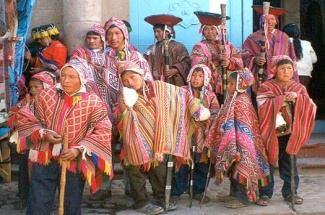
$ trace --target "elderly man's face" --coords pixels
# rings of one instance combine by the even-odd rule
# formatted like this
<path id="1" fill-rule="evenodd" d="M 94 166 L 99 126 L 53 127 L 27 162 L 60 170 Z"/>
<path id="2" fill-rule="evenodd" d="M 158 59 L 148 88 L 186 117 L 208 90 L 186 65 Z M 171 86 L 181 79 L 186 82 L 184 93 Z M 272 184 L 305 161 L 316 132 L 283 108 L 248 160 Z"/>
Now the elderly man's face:
<path id="1" fill-rule="evenodd" d="M 70 67 L 65 67 L 61 73 L 60 78 L 60 82 L 64 92 L 69 95 L 71 95 L 77 92 L 81 87 L 81 83 L 80 78 L 78 73 L 74 68 Z"/>
<path id="2" fill-rule="evenodd" d="M 108 43 L 109 46 L 114 49 L 121 50 L 124 48 L 124 41 L 125 39 L 122 31 L 117 27 L 111 27 L 113 28 L 109 28 L 106 33 L 106 39 Z"/>
<path id="3" fill-rule="evenodd" d="M 91 49 L 99 49 L 103 47 L 103 41 L 102 41 L 100 36 L 98 35 L 87 35 L 86 38 L 86 43 L 88 48 Z"/>
<path id="4" fill-rule="evenodd" d="M 143 76 L 132 71 L 127 71 L 123 72 L 121 77 L 123 85 L 126 87 L 131 88 L 137 91 L 142 89 L 144 80 L 143 77 Z"/>

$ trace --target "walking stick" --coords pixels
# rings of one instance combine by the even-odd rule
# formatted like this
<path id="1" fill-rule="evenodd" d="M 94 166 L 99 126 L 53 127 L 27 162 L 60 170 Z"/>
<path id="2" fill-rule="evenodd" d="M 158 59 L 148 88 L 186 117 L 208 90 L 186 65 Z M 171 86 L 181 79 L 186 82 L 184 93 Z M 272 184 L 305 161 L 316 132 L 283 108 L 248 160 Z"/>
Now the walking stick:
<path id="1" fill-rule="evenodd" d="M 171 193 L 171 186 L 172 182 L 173 168 L 174 164 L 172 159 L 172 155 L 167 155 L 167 164 L 166 175 L 165 192 L 165 203 L 164 208 L 165 212 L 167 212 L 169 205 Z"/>
<path id="2" fill-rule="evenodd" d="M 207 189 L 209 182 L 210 174 L 212 163 L 210 157 L 211 156 L 207 156 L 209 157 L 209 163 L 208 172 L 207 174 L 205 187 L 202 198 L 200 202 L 200 206 L 202 204 L 206 196 Z M 208 149 L 208 153 L 209 155 L 209 151 Z"/>
<path id="3" fill-rule="evenodd" d="M 226 53 L 226 49 L 225 47 L 227 39 L 226 40 L 227 35 L 226 30 L 227 32 L 226 25 L 226 4 L 220 4 L 221 10 L 222 23 L 221 26 L 221 34 L 222 36 L 220 49 L 222 54 Z M 227 69 L 226 67 L 222 65 L 221 67 L 222 77 L 222 86 L 223 100 L 224 102 L 226 98 L 227 84 Z"/>
<path id="4" fill-rule="evenodd" d="M 59 215 L 63 215 L 64 213 L 64 203 L 65 191 L 66 181 L 66 177 L 67 161 L 62 161 L 61 166 L 60 186 L 59 199 L 59 208 L 58 213 Z M 63 142 L 63 150 L 67 149 L 68 147 L 68 142 L 66 137 L 64 137 Z"/>
<path id="5" fill-rule="evenodd" d="M 296 193 L 295 178 L 295 165 L 296 167 L 295 160 L 295 155 L 293 154 L 290 155 L 290 159 L 291 175 L 290 173 L 291 177 L 290 179 L 291 187 L 290 185 L 291 191 L 291 207 L 294 213 L 296 211 L 295 206 L 295 198 Z M 294 104 L 291 100 L 289 103 L 292 115 L 292 124 L 293 126 L 294 118 Z"/>
<path id="6" fill-rule="evenodd" d="M 189 206 L 191 209 L 192 205 L 193 197 L 193 192 L 194 176 L 195 160 L 196 146 L 194 145 L 192 145 L 192 160 L 190 174 L 189 191 L 190 197 L 190 201 Z"/>
<path id="7" fill-rule="evenodd" d="M 295 162 L 295 155 L 291 154 L 293 155 L 290 155 L 290 159 L 291 173 L 291 179 L 290 177 L 291 181 L 291 207 L 294 212 L 296 211 L 295 206 L 295 179 L 294 181 L 295 173 L 295 168 L 294 170 Z"/>
<path id="8" fill-rule="evenodd" d="M 266 34 L 267 29 L 265 27 L 266 18 L 269 13 L 270 2 L 263 2 L 263 11 L 264 21 L 263 28 L 264 30 L 262 34 L 262 38 L 263 38 L 260 42 L 260 52 L 259 57 L 264 58 L 265 58 L 265 48 L 266 50 L 265 43 Z M 258 86 L 259 86 L 263 83 L 264 79 L 264 65 L 262 66 L 258 66 L 258 74 L 257 72 L 258 80 Z"/>

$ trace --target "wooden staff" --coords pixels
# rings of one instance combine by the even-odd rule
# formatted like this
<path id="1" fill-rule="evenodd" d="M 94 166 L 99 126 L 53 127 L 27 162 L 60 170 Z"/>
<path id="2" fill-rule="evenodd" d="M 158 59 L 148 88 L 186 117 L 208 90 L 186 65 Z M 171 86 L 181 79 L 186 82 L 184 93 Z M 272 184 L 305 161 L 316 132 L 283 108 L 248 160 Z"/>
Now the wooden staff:
<path id="1" fill-rule="evenodd" d="M 221 48 L 221 53 L 224 54 L 226 53 L 226 49 L 225 46 L 227 42 L 226 40 L 227 35 L 226 22 L 226 4 L 220 4 L 221 10 L 222 21 L 221 28 L 221 37 L 222 35 L 220 50 Z M 222 88 L 223 100 L 224 102 L 226 98 L 227 84 L 227 70 L 226 66 L 221 65 L 222 79 Z"/>
<path id="2" fill-rule="evenodd" d="M 165 73 L 164 71 L 168 71 L 170 69 L 169 54 L 169 42 L 166 38 L 163 42 L 164 52 L 164 62 L 165 66 L 163 73 L 161 75 L 161 81 L 166 81 L 164 80 L 168 78 L 165 77 Z"/>
<path id="3" fill-rule="evenodd" d="M 170 199 L 171 193 L 172 182 L 173 170 L 174 163 L 173 162 L 172 155 L 167 155 L 167 166 L 166 173 L 165 190 L 165 200 L 164 209 L 166 213 L 168 211 Z"/>
<path id="4" fill-rule="evenodd" d="M 196 147 L 193 143 L 192 148 L 192 159 L 190 173 L 189 187 L 190 201 L 189 205 L 190 209 L 192 206 L 193 196 L 193 192 L 194 176 L 195 161 Z"/>
<path id="5" fill-rule="evenodd" d="M 59 215 L 63 215 L 64 213 L 64 199 L 65 195 L 66 179 L 67 161 L 62 161 L 61 166 L 61 171 L 60 184 L 59 201 L 59 206 L 58 213 Z M 68 142 L 67 137 L 64 137 L 63 140 L 63 150 L 68 149 Z"/>
<path id="6" fill-rule="evenodd" d="M 265 58 L 265 40 L 267 32 L 265 31 L 268 30 L 264 28 L 266 20 L 267 15 L 269 14 L 270 2 L 263 2 L 263 13 L 264 21 L 263 28 L 264 30 L 262 34 L 262 38 L 263 38 L 260 42 L 260 52 L 259 57 L 266 59 Z M 260 66 L 258 66 L 258 85 L 260 86 L 264 81 L 264 65 Z"/>

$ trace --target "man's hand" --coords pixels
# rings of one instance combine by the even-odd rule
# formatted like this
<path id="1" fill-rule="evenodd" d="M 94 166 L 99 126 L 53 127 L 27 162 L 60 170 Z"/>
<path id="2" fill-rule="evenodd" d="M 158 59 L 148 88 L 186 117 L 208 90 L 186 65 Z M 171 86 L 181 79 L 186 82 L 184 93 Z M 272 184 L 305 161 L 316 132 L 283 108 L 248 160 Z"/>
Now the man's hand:
<path id="1" fill-rule="evenodd" d="M 226 54 L 220 54 L 219 57 L 219 59 L 221 66 L 228 67 L 229 63 L 230 63 L 229 59 Z"/>
<path id="2" fill-rule="evenodd" d="M 61 135 L 60 135 L 55 132 L 51 131 L 47 131 L 45 135 L 44 140 L 51 144 L 55 144 L 62 143 L 62 139 Z"/>
<path id="3" fill-rule="evenodd" d="M 70 149 L 66 149 L 61 152 L 60 158 L 65 161 L 69 161 L 73 160 L 80 154 L 80 150 L 75 148 L 68 148 Z"/>
<path id="4" fill-rule="evenodd" d="M 255 64 L 259 65 L 257 66 L 262 66 L 266 63 L 266 59 L 263 57 L 258 56 L 256 57 L 255 58 Z"/>
<path id="5" fill-rule="evenodd" d="M 179 71 L 175 68 L 170 68 L 169 70 L 165 70 L 165 75 L 164 73 L 165 77 L 169 78 L 172 77 L 172 76 L 177 74 L 178 72 Z"/>
<path id="6" fill-rule="evenodd" d="M 290 101 L 294 102 L 296 99 L 298 95 L 296 94 L 298 93 L 292 92 L 285 92 L 285 99 L 286 101 Z"/>

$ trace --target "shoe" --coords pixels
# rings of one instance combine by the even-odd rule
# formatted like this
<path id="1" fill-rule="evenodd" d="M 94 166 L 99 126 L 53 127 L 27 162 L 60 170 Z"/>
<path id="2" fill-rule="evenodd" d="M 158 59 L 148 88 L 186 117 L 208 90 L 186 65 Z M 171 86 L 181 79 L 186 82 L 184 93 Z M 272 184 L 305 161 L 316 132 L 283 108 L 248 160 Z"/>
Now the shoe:
<path id="1" fill-rule="evenodd" d="M 230 201 L 225 203 L 225 207 L 228 208 L 232 209 L 236 209 L 248 206 L 248 205 L 245 204 L 241 202 L 237 199 L 234 199 Z"/>
<path id="2" fill-rule="evenodd" d="M 19 201 L 14 205 L 13 209 L 16 210 L 21 210 L 21 211 L 25 209 L 27 206 L 27 200 L 21 200 Z"/>
<path id="3" fill-rule="evenodd" d="M 177 203 L 179 199 L 179 197 L 178 196 L 175 196 L 171 197 L 171 198 L 169 202 L 169 205 L 167 207 L 167 211 L 172 211 L 177 209 Z M 153 202 L 152 203 L 161 207 L 164 209 L 165 209 L 165 204 L 164 200 L 160 200 L 156 199 L 151 201 Z"/>
<path id="4" fill-rule="evenodd" d="M 164 209 L 161 207 L 157 205 L 150 203 L 147 204 L 142 207 L 138 209 L 136 209 L 136 211 L 144 214 L 151 215 L 156 215 L 161 213 L 164 212 Z"/>
<path id="5" fill-rule="evenodd" d="M 305 200 L 303 198 L 297 195 L 295 195 L 295 203 L 296 205 L 300 205 L 303 204 L 303 200 Z M 290 195 L 286 197 L 285 196 L 284 200 L 291 203 L 292 201 L 292 196 Z"/>
<path id="6" fill-rule="evenodd" d="M 111 197 L 111 191 L 109 190 L 100 190 L 95 193 L 89 196 L 89 200 L 94 201 L 103 201 L 108 198 Z"/>
<path id="7" fill-rule="evenodd" d="M 204 199 L 202 199 L 203 197 L 203 193 L 199 193 L 201 194 L 194 194 L 193 199 L 194 199 L 200 202 L 204 203 L 208 203 L 210 200 L 210 198 L 206 196 L 205 195 Z"/>
<path id="8" fill-rule="evenodd" d="M 266 207 L 264 206 L 268 206 L 269 202 L 270 202 L 270 198 L 267 196 L 260 196 L 260 198 L 254 203 L 257 205 Z"/>
<path id="9" fill-rule="evenodd" d="M 236 198 L 230 195 L 225 195 L 227 196 L 220 196 L 218 197 L 218 201 L 221 202 L 225 203 L 230 201 Z"/>

